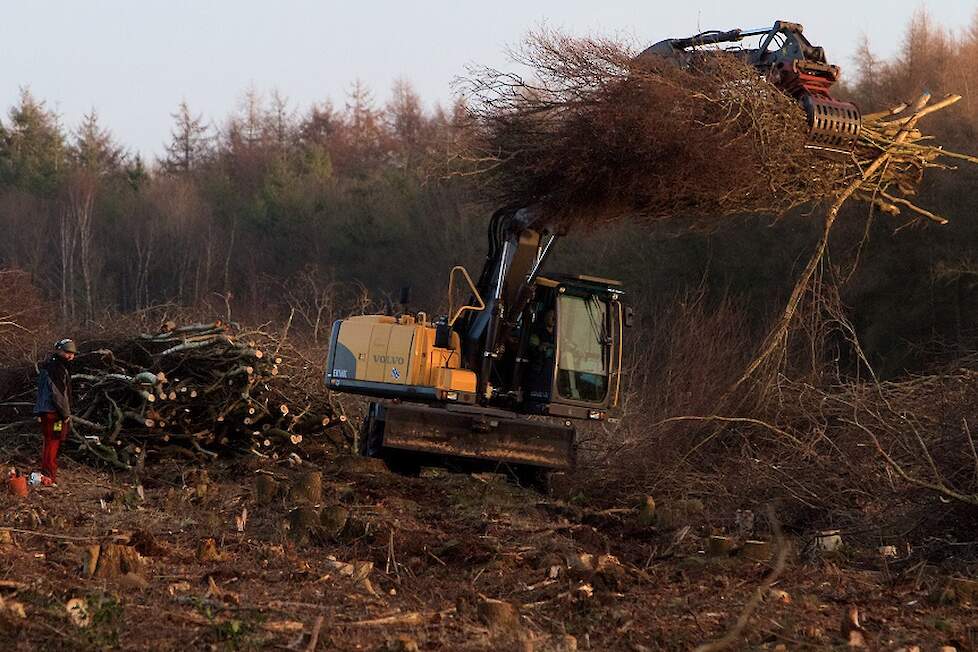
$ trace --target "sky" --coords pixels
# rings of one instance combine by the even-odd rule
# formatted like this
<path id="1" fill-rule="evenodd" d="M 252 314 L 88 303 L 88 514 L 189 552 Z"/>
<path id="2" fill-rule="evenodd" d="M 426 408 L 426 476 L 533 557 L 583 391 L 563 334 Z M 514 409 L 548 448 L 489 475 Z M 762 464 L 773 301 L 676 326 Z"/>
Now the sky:
<path id="1" fill-rule="evenodd" d="M 545 25 L 573 34 L 619 35 L 643 44 L 706 30 L 769 26 L 776 18 L 803 23 L 808 40 L 825 47 L 829 60 L 846 70 L 861 36 L 865 34 L 874 50 L 884 56 L 897 55 L 905 26 L 915 10 L 924 6 L 936 22 L 956 30 L 967 27 L 978 9 L 978 0 L 808 0 L 799 3 L 720 0 L 657 1 L 653 0 L 494 0 L 490 2 L 415 0 L 266 0 L 0 0 L 0 121 L 24 86 L 58 112 L 69 131 L 93 108 L 121 143 L 151 159 L 162 152 L 172 125 L 171 115 L 183 99 L 208 121 L 220 125 L 249 88 L 265 94 L 277 91 L 301 112 L 326 99 L 341 107 L 353 80 L 360 79 L 372 89 L 378 104 L 383 103 L 395 79 L 409 80 L 429 107 L 452 100 L 452 80 L 464 73 L 467 64 L 508 67 L 506 48 L 518 44 L 527 31 Z"/>

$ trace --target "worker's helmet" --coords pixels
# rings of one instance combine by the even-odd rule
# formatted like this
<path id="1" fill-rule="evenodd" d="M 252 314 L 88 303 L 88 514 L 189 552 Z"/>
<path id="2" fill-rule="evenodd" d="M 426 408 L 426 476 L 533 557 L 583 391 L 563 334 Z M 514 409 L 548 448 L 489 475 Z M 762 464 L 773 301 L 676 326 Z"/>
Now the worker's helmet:
<path id="1" fill-rule="evenodd" d="M 70 339 L 66 338 L 56 342 L 55 349 L 62 352 L 77 354 L 78 351 L 75 342 Z"/>

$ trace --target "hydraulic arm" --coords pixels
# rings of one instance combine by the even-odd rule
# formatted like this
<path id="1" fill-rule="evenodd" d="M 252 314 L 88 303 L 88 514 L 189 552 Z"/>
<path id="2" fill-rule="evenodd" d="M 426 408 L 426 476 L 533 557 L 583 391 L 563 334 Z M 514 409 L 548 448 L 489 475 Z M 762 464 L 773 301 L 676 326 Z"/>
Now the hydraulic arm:
<path id="1" fill-rule="evenodd" d="M 840 67 L 828 63 L 822 47 L 812 45 L 803 34 L 803 25 L 786 21 L 777 21 L 769 28 L 721 31 L 716 30 L 708 31 L 686 38 L 663 40 L 646 49 L 639 56 L 657 56 L 666 58 L 682 66 L 689 66 L 697 57 L 708 56 L 722 44 L 739 43 L 749 37 L 761 37 L 757 48 L 730 47 L 723 51 L 740 58 L 752 65 L 781 90 L 798 101 L 807 114 L 809 146 L 830 152 L 848 153 L 858 137 L 861 124 L 860 112 L 854 104 L 833 99 L 829 91 L 840 76 Z"/>

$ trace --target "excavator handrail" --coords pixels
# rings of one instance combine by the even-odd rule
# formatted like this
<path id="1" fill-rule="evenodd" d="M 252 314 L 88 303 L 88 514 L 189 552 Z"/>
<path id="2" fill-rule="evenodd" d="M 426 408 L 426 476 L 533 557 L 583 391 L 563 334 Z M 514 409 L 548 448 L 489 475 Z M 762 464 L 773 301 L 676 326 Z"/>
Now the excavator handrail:
<path id="1" fill-rule="evenodd" d="M 460 265 L 456 265 L 451 269 L 448 287 L 449 312 L 452 316 L 448 323 L 451 328 L 454 324 L 464 311 L 469 310 L 480 311 L 485 309 L 486 305 L 471 278 L 465 267 Z M 461 306 L 453 313 L 452 306 L 452 302 L 455 280 L 455 274 L 460 271 L 461 272 L 472 293 L 472 295 L 478 303 L 478 305 L 470 305 L 468 304 Z"/>

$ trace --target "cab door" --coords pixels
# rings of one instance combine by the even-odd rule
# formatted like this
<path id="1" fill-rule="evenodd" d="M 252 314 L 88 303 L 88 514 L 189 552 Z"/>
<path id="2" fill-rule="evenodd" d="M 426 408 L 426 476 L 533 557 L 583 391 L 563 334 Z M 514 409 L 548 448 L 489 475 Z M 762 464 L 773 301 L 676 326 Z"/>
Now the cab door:
<path id="1" fill-rule="evenodd" d="M 616 405 L 619 388 L 620 358 L 621 304 L 614 294 L 599 294 L 566 287 L 556 301 L 557 340 L 550 413 L 574 417 L 600 419 L 606 415 L 607 409 Z"/>

